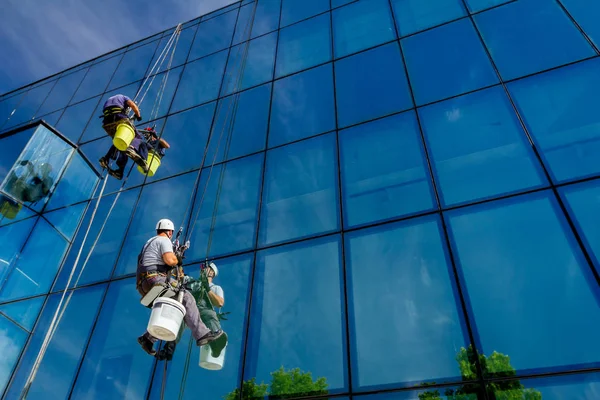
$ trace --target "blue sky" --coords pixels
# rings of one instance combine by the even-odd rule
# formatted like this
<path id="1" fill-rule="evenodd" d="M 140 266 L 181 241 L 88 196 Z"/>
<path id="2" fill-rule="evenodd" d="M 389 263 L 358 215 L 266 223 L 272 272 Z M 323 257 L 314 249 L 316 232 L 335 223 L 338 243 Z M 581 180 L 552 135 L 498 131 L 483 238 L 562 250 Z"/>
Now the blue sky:
<path id="1" fill-rule="evenodd" d="M 92 1 L 70 0 L 4 0 L 0 10 L 0 53 L 2 57 L 2 66 L 0 70 L 0 94 L 7 92 L 148 36 L 234 2 L 234 0 L 168 0 L 150 1 L 136 0 L 122 1 L 112 0 Z"/>

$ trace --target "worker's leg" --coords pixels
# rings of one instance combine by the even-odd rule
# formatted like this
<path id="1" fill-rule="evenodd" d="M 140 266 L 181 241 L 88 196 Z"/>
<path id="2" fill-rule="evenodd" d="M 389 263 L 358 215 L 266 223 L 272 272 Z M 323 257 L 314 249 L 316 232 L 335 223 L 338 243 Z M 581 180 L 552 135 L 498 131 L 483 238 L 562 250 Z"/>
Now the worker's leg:
<path id="1" fill-rule="evenodd" d="M 202 321 L 194 297 L 185 289 L 182 303 L 186 310 L 186 314 L 184 318 L 185 324 L 190 328 L 192 335 L 196 341 L 206 336 L 210 331 L 207 327 Z"/>
<path id="2" fill-rule="evenodd" d="M 216 313 L 212 308 L 199 307 L 200 315 L 202 320 L 206 325 L 212 332 L 221 331 L 221 327 L 220 322 Z M 214 341 L 209 344 L 211 351 L 213 357 L 218 357 L 227 343 L 227 336 L 228 335 L 224 334 L 220 337 Z"/>

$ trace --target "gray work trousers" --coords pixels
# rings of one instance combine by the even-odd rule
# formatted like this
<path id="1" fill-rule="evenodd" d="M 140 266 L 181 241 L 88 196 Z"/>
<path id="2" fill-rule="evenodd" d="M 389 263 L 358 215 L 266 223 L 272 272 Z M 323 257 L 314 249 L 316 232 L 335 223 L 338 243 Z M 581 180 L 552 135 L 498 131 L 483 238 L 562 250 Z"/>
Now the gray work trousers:
<path id="1" fill-rule="evenodd" d="M 210 331 L 202 321 L 194 298 L 189 291 L 184 289 L 184 294 L 182 303 L 186 310 L 186 314 L 184 318 L 185 324 L 190 328 L 192 335 L 196 341 L 209 333 Z M 146 278 L 142 278 L 139 285 L 137 287 L 138 292 L 143 296 L 148 293 L 151 288 L 158 283 L 166 283 L 166 275 L 157 275 Z M 147 332 L 143 335 L 154 343 L 158 340 Z"/>
<path id="2" fill-rule="evenodd" d="M 215 311 L 211 308 L 205 308 L 198 305 L 198 308 L 202 322 L 207 326 L 207 328 L 214 332 L 221 329 L 220 322 Z M 174 343 L 178 344 L 183 334 L 185 327 L 181 326 L 176 339 Z"/>

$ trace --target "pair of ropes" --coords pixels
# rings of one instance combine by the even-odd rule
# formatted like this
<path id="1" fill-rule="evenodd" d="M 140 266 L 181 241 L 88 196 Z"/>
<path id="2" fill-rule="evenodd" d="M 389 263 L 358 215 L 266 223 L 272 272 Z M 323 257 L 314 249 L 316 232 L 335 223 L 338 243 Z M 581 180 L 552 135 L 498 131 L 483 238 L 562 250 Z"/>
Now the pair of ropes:
<path id="1" fill-rule="evenodd" d="M 67 292 L 71 286 L 71 282 L 77 269 L 86 242 L 97 213 L 98 208 L 106 187 L 108 179 L 105 174 L 94 208 L 75 261 L 51 322 L 48 331 L 45 336 L 37 356 L 19 397 L 22 400 L 26 398 L 50 343 L 65 312 L 71 300 L 74 290 L 70 291 L 68 297 L 66 297 Z M 141 105 L 156 76 L 155 72 L 161 67 L 170 51 L 171 55 L 167 68 L 170 69 L 181 29 L 181 23 L 176 29 L 165 46 L 161 54 L 144 80 L 135 97 L 137 99 L 145 87 L 145 91 L 137 105 Z M 92 254 L 103 232 L 109 218 L 121 194 L 129 176 L 134 167 L 132 166 L 118 191 L 98 233 L 87 255 L 75 282 L 73 288 L 77 287 Z M 151 114 L 155 117 L 158 111 L 167 82 L 169 70 L 165 73 Z M 148 86 L 146 86 L 151 74 L 153 75 Z M 92 198 L 96 197 L 97 186 Z M 162 131 L 159 138 L 162 137 Z M 158 142 L 154 146 L 158 146 Z"/>

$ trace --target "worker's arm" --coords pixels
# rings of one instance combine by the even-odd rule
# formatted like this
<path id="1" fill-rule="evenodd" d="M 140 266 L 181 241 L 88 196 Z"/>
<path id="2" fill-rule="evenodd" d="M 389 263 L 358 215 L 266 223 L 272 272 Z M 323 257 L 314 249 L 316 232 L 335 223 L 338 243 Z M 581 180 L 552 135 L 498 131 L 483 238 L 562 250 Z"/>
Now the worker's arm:
<path id="1" fill-rule="evenodd" d="M 139 109 L 137 105 L 131 100 L 127 100 L 125 104 L 133 110 L 136 117 L 141 118 L 141 114 Z"/>
<path id="2" fill-rule="evenodd" d="M 159 141 L 160 146 L 167 149 L 171 147 L 170 146 L 167 141 L 161 138 Z"/>
<path id="3" fill-rule="evenodd" d="M 163 261 L 168 265 L 172 267 L 174 267 L 178 265 L 178 260 L 176 256 L 173 252 L 167 252 L 162 254 Z"/>
<path id="4" fill-rule="evenodd" d="M 217 307 L 223 307 L 224 303 L 224 301 L 223 297 L 220 296 L 211 291 L 209 291 L 208 294 L 208 296 L 212 304 Z"/>

